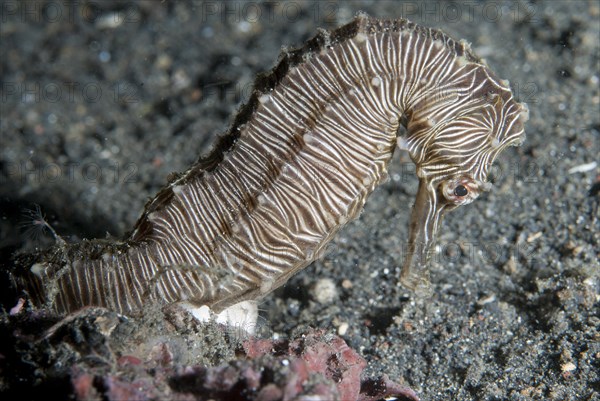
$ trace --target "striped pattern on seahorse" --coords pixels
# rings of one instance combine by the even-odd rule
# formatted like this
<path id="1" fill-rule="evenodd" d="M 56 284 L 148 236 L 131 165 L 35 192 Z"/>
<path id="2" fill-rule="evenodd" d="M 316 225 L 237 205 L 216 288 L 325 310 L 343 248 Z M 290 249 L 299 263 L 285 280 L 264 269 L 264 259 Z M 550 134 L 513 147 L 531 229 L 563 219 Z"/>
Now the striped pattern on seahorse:
<path id="1" fill-rule="evenodd" d="M 383 21 L 360 15 L 351 23 L 331 33 L 323 32 L 301 49 L 287 53 L 270 76 L 260 78 L 252 98 L 213 153 L 164 188 L 148 205 L 128 240 L 116 247 L 106 246 L 97 257 L 72 260 L 63 257 L 45 278 L 54 281 L 54 289 L 43 295 L 56 311 L 71 311 L 85 305 L 103 305 L 125 313 L 137 311 L 149 300 L 168 303 L 186 300 L 218 311 L 241 300 L 260 297 L 283 284 L 290 276 L 316 259 L 326 244 L 345 223 L 357 217 L 371 191 L 385 179 L 401 121 L 406 123 L 409 135 L 402 140 L 423 175 L 456 175 L 467 167 L 479 169 L 475 174 L 485 179 L 488 166 L 502 149 L 522 138 L 521 106 L 513 100 L 510 90 L 461 42 L 456 42 L 439 31 L 423 28 L 403 20 Z"/>

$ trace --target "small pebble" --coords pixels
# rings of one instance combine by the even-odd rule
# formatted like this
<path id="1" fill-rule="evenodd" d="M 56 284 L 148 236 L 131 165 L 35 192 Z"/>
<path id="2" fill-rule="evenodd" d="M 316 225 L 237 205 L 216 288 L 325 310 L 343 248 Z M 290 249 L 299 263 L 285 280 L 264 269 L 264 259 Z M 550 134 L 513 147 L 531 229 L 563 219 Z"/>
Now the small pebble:
<path id="1" fill-rule="evenodd" d="M 479 299 L 476 303 L 480 306 L 486 305 L 486 304 L 494 302 L 496 299 L 496 298 L 495 294 L 490 294 Z"/>
<path id="2" fill-rule="evenodd" d="M 574 363 L 570 362 L 569 362 L 561 365 L 561 370 L 564 372 L 570 372 L 575 370 L 576 369 L 576 365 Z"/>
<path id="3" fill-rule="evenodd" d="M 337 332 L 339 336 L 343 336 L 347 333 L 349 326 L 349 324 L 345 322 L 344 322 L 339 325 Z"/>
<path id="4" fill-rule="evenodd" d="M 344 279 L 341 284 L 342 288 L 347 289 L 353 288 L 352 287 L 353 285 L 351 281 L 347 279 Z"/>
<path id="5" fill-rule="evenodd" d="M 315 301 L 321 304 L 328 304 L 333 302 L 337 297 L 337 290 L 335 282 L 331 279 L 327 278 L 322 279 L 318 280 L 311 290 L 311 295 Z"/>

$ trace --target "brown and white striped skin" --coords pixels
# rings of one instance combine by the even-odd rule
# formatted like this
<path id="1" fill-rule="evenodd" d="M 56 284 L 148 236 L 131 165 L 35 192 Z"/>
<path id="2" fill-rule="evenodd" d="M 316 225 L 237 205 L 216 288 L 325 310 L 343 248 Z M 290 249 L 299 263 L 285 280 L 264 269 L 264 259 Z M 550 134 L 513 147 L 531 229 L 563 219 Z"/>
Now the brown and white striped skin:
<path id="1" fill-rule="evenodd" d="M 209 306 L 216 312 L 243 300 L 260 298 L 284 283 L 292 275 L 311 263 L 336 232 L 347 222 L 357 217 L 370 193 L 385 179 L 401 122 L 407 127 L 408 136 L 398 139 L 400 147 L 409 151 L 421 182 L 412 214 L 409 251 L 400 279 L 411 288 L 427 283 L 425 265 L 444 212 L 473 200 L 486 186 L 487 169 L 502 150 L 523 140 L 527 108 L 514 100 L 507 84 L 497 78 L 463 41 L 458 43 L 439 31 L 421 27 L 404 20 L 378 20 L 360 14 L 353 22 L 333 32 L 321 32 L 301 49 L 285 52 L 278 66 L 269 74 L 258 77 L 250 102 L 241 109 L 228 133 L 219 140 L 213 152 L 163 188 L 149 203 L 128 239 L 116 244 L 94 241 L 53 249 L 26 267 L 33 272 L 25 285 L 35 302 L 63 313 L 89 305 L 105 306 L 123 313 L 136 313 L 149 300 L 168 304 L 181 301 Z"/>

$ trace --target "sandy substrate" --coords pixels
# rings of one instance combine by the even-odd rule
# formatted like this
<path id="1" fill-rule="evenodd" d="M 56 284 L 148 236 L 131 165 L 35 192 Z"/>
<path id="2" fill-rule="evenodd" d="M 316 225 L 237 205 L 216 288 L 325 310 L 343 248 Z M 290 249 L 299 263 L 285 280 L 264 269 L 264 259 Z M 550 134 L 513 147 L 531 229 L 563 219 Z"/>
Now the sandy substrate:
<path id="1" fill-rule="evenodd" d="M 526 143 L 501 154 L 493 173 L 494 189 L 475 202 L 447 216 L 431 270 L 433 295 L 419 298 L 397 282 L 407 236 L 408 216 L 416 188 L 416 178 L 408 155 L 397 152 L 390 167 L 391 179 L 373 194 L 359 220 L 351 223 L 334 239 L 326 255 L 261 302 L 261 335 L 287 337 L 308 326 L 338 334 L 368 361 L 367 376 L 385 375 L 416 390 L 423 400 L 600 400 L 600 224 L 599 220 L 600 158 L 600 5 L 597 1 L 507 2 L 290 2 L 123 3 L 115 1 L 81 2 L 74 9 L 59 2 L 1 3 L 0 72 L 2 79 L 0 170 L 0 241 L 2 264 L 8 267 L 11 253 L 51 243 L 21 211 L 39 205 L 58 234 L 70 239 L 121 236 L 134 224 L 145 202 L 166 182 L 169 173 L 183 170 L 208 149 L 215 136 L 226 129 L 236 109 L 250 93 L 255 74 L 273 67 L 281 47 L 299 45 L 320 27 L 330 29 L 350 20 L 359 9 L 377 17 L 406 17 L 422 25 L 440 28 L 456 39 L 465 38 L 500 77 L 509 79 L 518 99 L 530 105 Z M 6 348 L 20 323 L 6 317 L 2 321 L 1 391 L 15 391 L 52 389 L 66 396 L 70 386 L 49 382 L 67 366 L 44 367 L 46 355 L 34 347 Z M 185 333 L 180 339 L 161 338 L 171 344 L 177 364 L 217 364 L 236 358 L 229 342 L 207 327 Z M 159 338 L 161 324 L 148 317 L 111 333 L 109 354 L 152 351 L 143 338 Z M 317 296 L 313 288 L 328 278 L 334 283 L 332 298 Z M 53 339 L 49 347 L 61 355 L 61 339 Z M 7 312 L 16 300 L 3 294 Z M 76 358 L 60 360 L 66 365 L 81 364 Z M 22 369 L 23 360 L 33 367 Z"/>

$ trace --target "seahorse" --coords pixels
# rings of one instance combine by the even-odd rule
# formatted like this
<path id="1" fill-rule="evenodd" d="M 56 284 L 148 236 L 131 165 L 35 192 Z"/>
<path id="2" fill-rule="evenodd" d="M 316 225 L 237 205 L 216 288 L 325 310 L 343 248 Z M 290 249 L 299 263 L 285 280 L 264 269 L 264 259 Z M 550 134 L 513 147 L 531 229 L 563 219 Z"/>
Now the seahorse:
<path id="1" fill-rule="evenodd" d="M 496 157 L 509 146 L 522 144 L 528 106 L 515 100 L 507 81 L 499 79 L 465 41 L 455 41 L 439 30 L 422 27 L 405 19 L 383 20 L 359 13 L 353 21 L 331 32 L 322 30 L 301 48 L 283 51 L 273 71 L 257 76 L 249 102 L 239 110 L 227 132 L 217 140 L 212 152 L 169 181 L 147 205 L 130 234 L 120 241 L 88 240 L 75 244 L 60 243 L 47 251 L 16 257 L 14 280 L 36 305 L 64 314 L 91 305 L 106 307 L 125 314 L 136 314 L 149 302 L 164 304 L 183 303 L 210 308 L 217 313 L 243 301 L 259 299 L 285 283 L 290 277 L 311 263 L 345 223 L 357 218 L 371 192 L 386 179 L 389 164 L 396 147 L 407 151 L 415 164 L 419 185 L 410 220 L 408 250 L 399 279 L 409 289 L 427 288 L 429 279 L 426 265 L 445 213 L 471 202 L 490 187 L 486 176 Z M 398 136 L 400 124 L 406 127 L 406 135 Z"/>

